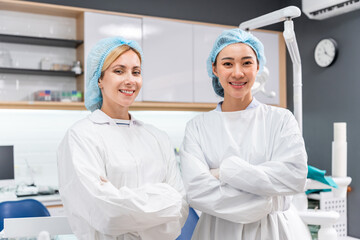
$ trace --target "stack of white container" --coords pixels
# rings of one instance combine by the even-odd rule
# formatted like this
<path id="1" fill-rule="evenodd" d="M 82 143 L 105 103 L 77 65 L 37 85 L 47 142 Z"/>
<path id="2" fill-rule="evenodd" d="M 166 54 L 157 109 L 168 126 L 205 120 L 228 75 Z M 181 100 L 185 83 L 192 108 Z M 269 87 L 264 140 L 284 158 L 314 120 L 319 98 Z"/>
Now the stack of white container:
<path id="1" fill-rule="evenodd" d="M 346 122 L 339 122 L 334 124 L 334 139 L 332 143 L 332 176 L 333 180 L 337 183 L 338 187 L 337 189 L 333 188 L 331 192 L 320 192 L 320 194 L 310 194 L 307 198 L 315 199 L 319 200 L 320 206 L 320 210 L 329 211 L 333 211 L 338 212 L 340 216 L 337 220 L 333 227 L 337 233 L 337 239 L 347 239 L 347 188 L 351 181 L 351 178 L 347 176 L 347 151 L 346 128 Z"/>

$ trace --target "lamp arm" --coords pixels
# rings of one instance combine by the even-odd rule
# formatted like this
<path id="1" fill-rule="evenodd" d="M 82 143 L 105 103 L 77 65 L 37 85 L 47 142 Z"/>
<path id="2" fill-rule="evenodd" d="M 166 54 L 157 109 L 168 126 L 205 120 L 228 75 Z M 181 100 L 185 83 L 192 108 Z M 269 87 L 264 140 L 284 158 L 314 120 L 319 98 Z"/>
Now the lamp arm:
<path id="1" fill-rule="evenodd" d="M 250 30 L 254 29 L 273 24 L 279 22 L 286 21 L 284 20 L 295 18 L 300 16 L 301 14 L 301 10 L 297 7 L 293 6 L 289 6 L 267 14 L 261 16 L 247 21 L 240 24 L 239 28 L 243 30 Z"/>
<path id="2" fill-rule="evenodd" d="M 302 72 L 301 60 L 297 43 L 292 18 L 300 17 L 301 13 L 299 8 L 294 6 L 290 6 L 285 8 L 269 13 L 242 23 L 239 26 L 240 29 L 249 31 L 250 30 L 273 24 L 279 22 L 284 21 L 284 30 L 283 34 L 286 44 L 288 50 L 293 64 L 293 84 L 294 90 L 293 94 L 294 104 L 294 115 L 298 123 L 301 133 L 302 133 Z"/>
<path id="3" fill-rule="evenodd" d="M 292 20 L 286 20 L 284 23 L 284 30 L 283 34 L 286 45 L 291 59 L 293 64 L 293 97 L 294 111 L 294 115 L 298 123 L 300 131 L 302 132 L 303 123 L 302 108 L 302 68 L 300 55 L 299 50 L 296 39 L 296 36 L 294 30 L 294 25 Z"/>

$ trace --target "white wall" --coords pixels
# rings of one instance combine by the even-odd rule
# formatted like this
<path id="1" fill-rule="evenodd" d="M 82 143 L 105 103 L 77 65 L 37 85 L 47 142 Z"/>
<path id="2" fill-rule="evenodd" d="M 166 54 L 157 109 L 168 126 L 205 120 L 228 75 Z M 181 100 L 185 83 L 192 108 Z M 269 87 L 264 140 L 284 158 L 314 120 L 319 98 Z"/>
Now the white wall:
<path id="1" fill-rule="evenodd" d="M 27 162 L 33 171 L 33 181 L 38 185 L 43 185 L 58 186 L 56 156 L 57 148 L 67 129 L 77 121 L 87 116 L 90 112 L 84 111 L 36 110 L 8 110 L 0 109 L 0 145 L 14 145 L 15 171 L 16 182 L 30 184 L 32 180 L 31 176 L 31 172 L 27 166 Z M 183 138 L 186 122 L 198 114 L 198 112 L 180 112 L 158 111 L 134 111 L 132 113 L 135 118 L 151 124 L 167 132 L 171 140 L 174 147 L 180 147 Z"/>
<path id="2" fill-rule="evenodd" d="M 183 139 L 186 123 L 191 119 L 201 113 L 197 112 L 171 111 L 134 111 L 130 113 L 135 117 L 135 118 L 145 122 L 151 124 L 164 131 L 167 132 L 174 147 L 180 147 Z"/>

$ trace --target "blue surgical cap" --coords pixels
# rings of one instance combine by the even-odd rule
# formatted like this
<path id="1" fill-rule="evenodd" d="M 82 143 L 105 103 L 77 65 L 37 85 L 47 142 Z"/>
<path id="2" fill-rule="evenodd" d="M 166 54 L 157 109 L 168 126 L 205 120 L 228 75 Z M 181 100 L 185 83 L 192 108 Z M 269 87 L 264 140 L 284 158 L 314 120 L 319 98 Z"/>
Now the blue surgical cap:
<path id="1" fill-rule="evenodd" d="M 86 79 L 85 103 L 85 107 L 90 111 L 94 111 L 101 108 L 103 100 L 102 95 L 100 89 L 98 85 L 98 80 L 101 75 L 101 70 L 105 60 L 109 53 L 113 51 L 116 48 L 122 45 L 127 45 L 140 53 L 142 60 L 142 52 L 141 48 L 137 42 L 131 40 L 127 40 L 121 37 L 113 37 L 100 40 L 91 50 L 87 58 Z"/>
<path id="2" fill-rule="evenodd" d="M 217 38 L 214 44 L 207 61 L 207 68 L 208 74 L 212 79 L 212 83 L 215 93 L 220 96 L 224 98 L 224 90 L 219 81 L 218 77 L 215 76 L 212 69 L 212 66 L 215 61 L 217 56 L 222 49 L 231 44 L 238 43 L 242 43 L 246 44 L 252 48 L 256 54 L 259 65 L 259 74 L 263 69 L 266 62 L 263 44 L 252 34 L 246 31 L 245 31 L 238 28 L 226 30 Z"/>

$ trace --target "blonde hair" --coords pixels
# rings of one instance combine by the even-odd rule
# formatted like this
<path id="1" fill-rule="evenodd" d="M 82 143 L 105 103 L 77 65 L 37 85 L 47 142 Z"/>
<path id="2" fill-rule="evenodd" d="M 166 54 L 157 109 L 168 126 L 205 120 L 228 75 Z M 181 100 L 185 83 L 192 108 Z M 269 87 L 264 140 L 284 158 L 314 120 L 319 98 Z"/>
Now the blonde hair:
<path id="1" fill-rule="evenodd" d="M 140 65 L 142 61 L 141 56 L 141 55 L 137 50 L 125 44 L 122 45 L 117 47 L 108 54 L 104 61 L 101 71 L 100 79 L 102 79 L 106 70 L 108 69 L 113 62 L 123 54 L 126 52 L 131 50 L 136 53 L 140 60 Z"/>

